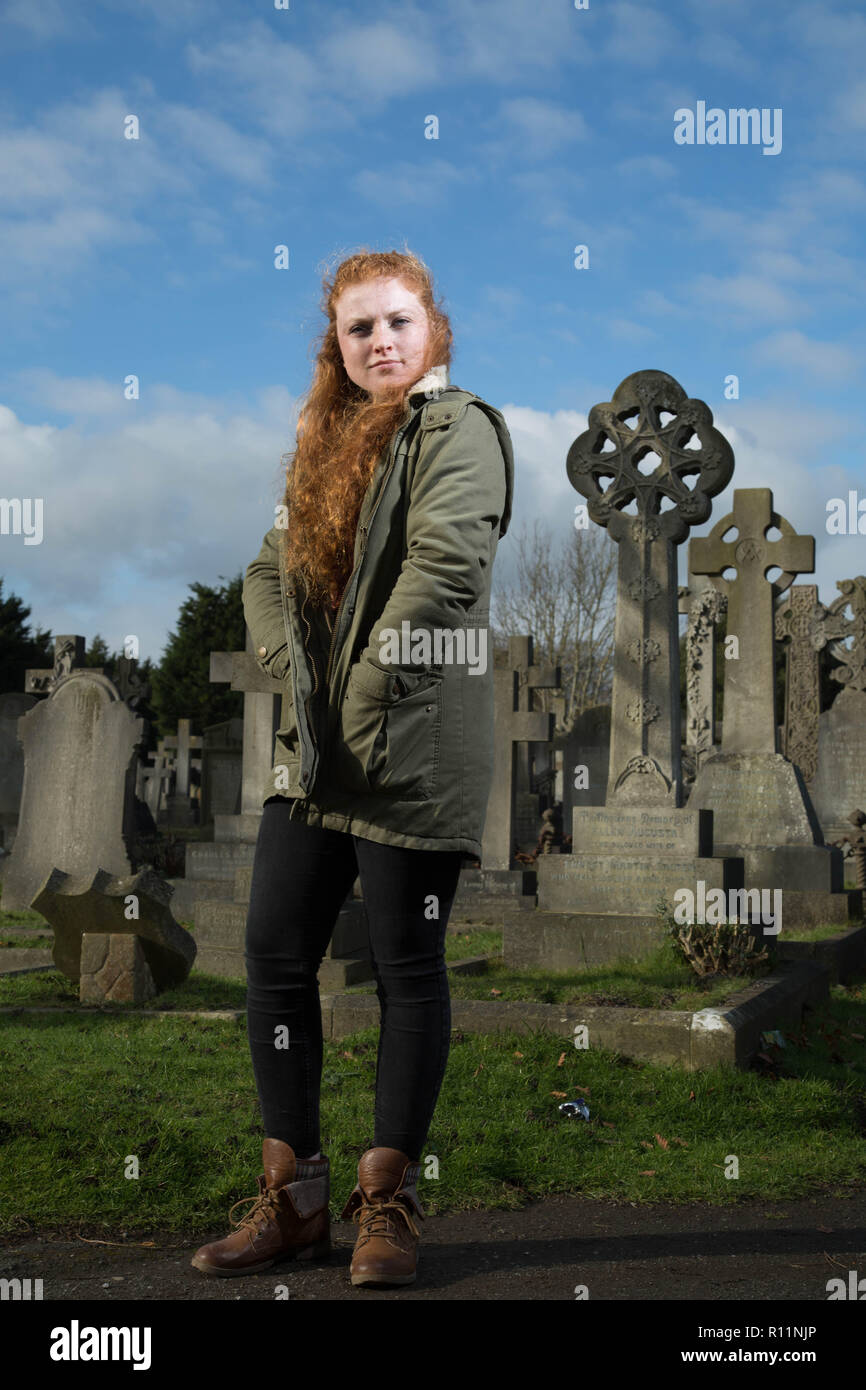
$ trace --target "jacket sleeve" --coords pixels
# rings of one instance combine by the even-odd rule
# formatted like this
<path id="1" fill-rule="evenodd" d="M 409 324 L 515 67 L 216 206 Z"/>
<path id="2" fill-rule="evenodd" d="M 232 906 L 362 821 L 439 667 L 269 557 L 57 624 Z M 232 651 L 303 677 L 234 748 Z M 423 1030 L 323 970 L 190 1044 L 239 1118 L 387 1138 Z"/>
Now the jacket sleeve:
<path id="1" fill-rule="evenodd" d="M 385 671 L 380 659 L 380 633 L 385 629 L 401 630 L 401 623 L 407 619 L 413 629 L 458 629 L 485 592 L 487 567 L 492 561 L 499 524 L 506 504 L 506 468 L 498 435 L 482 408 L 470 402 L 450 427 L 423 428 L 406 517 L 407 553 L 385 609 L 370 630 L 370 641 L 358 659 Z"/>
<path id="2" fill-rule="evenodd" d="M 246 569 L 242 595 L 245 619 L 251 635 L 255 659 L 262 670 L 276 680 L 284 680 L 290 667 L 289 652 L 280 586 L 281 582 L 277 547 L 282 533 L 274 526 L 265 536 L 259 555 Z"/>

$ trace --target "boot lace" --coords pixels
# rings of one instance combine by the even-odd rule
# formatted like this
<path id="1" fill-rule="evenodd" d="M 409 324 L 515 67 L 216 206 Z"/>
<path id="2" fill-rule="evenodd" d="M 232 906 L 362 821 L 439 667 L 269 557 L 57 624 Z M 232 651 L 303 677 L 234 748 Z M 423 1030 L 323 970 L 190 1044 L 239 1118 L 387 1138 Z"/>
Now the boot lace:
<path id="1" fill-rule="evenodd" d="M 248 1226 L 251 1242 L 254 1233 L 258 1234 L 266 1222 L 275 1219 L 280 1206 L 277 1189 L 267 1189 L 262 1193 L 236 1202 L 229 1211 L 229 1218 L 232 1224 L 237 1230 Z M 246 1215 L 238 1220 L 233 1220 L 233 1213 L 238 1207 L 242 1207 L 246 1203 L 253 1203 Z"/>
<path id="2" fill-rule="evenodd" d="M 414 1236 L 420 1239 L 420 1233 L 406 1204 L 396 1198 L 375 1203 L 365 1202 L 353 1213 L 353 1221 L 358 1221 L 360 1229 L 357 1241 L 358 1247 L 373 1236 L 382 1236 L 390 1239 L 399 1233 L 393 1214 L 395 1212 L 399 1213 Z"/>

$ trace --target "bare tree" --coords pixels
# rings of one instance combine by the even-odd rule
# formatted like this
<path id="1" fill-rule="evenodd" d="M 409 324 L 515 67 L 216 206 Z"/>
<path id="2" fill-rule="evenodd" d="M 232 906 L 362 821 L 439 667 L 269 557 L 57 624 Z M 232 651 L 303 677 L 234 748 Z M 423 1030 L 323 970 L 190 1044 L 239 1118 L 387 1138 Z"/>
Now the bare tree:
<path id="1" fill-rule="evenodd" d="M 535 694 L 536 707 L 545 711 L 556 708 L 555 700 L 565 701 L 559 724 L 566 729 L 584 709 L 608 699 L 611 691 L 617 560 L 617 548 L 598 526 L 578 531 L 572 527 L 555 542 L 550 526 L 536 519 L 530 531 L 525 523 L 515 535 L 516 548 L 513 579 L 495 583 L 492 595 L 492 624 L 495 649 L 506 647 L 509 634 L 532 634 L 536 660 L 561 665 L 562 685 L 560 692 L 539 690 Z"/>

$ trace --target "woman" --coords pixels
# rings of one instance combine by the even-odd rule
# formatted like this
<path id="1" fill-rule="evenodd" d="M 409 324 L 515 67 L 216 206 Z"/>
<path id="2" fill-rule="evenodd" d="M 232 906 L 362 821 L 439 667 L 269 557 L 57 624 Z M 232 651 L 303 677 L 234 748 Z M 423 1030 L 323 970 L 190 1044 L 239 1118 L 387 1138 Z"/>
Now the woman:
<path id="1" fill-rule="evenodd" d="M 242 598 L 259 666 L 284 686 L 282 713 L 255 852 L 246 938 L 249 1043 L 264 1124 L 263 1169 L 251 1209 L 228 1237 L 200 1248 L 191 1263 L 206 1274 L 251 1274 L 281 1260 L 329 1253 L 329 1159 L 320 1152 L 319 1097 L 323 1045 L 317 974 L 340 909 L 360 875 L 381 1019 L 377 1062 L 374 1145 L 358 1162 L 358 1183 L 342 1211 L 360 1224 L 349 1276 L 354 1284 L 414 1282 L 417 1258 L 420 1160 L 444 1074 L 450 1041 L 450 1005 L 444 955 L 445 931 L 464 856 L 478 857 L 492 770 L 492 652 L 486 651 L 491 572 L 497 545 L 510 520 L 513 478 L 511 442 L 502 415 L 472 393 L 447 384 L 453 335 L 424 264 L 410 253 L 360 253 L 345 260 L 324 284 L 325 328 L 278 519 L 246 573 Z"/>

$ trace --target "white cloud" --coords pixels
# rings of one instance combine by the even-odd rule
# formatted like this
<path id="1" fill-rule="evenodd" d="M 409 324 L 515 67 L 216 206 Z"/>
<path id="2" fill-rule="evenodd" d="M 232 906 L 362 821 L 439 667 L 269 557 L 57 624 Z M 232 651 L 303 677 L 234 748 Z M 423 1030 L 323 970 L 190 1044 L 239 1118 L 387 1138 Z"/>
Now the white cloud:
<path id="1" fill-rule="evenodd" d="M 292 446 L 295 402 L 283 387 L 262 390 L 251 407 L 202 396 L 187 396 L 164 384 L 148 392 L 147 404 L 125 401 L 119 409 L 115 384 L 94 378 L 79 381 L 33 373 L 23 383 L 31 394 L 40 388 L 49 408 L 73 412 L 73 422 L 64 426 L 35 424 L 4 406 L 0 407 L 5 496 L 43 498 L 44 538 L 42 545 L 25 546 L 21 536 L 0 537 L 5 591 L 19 593 L 33 609 L 31 621 L 58 632 L 102 633 L 110 647 L 119 647 L 125 633 L 138 633 L 144 655 L 158 658 L 191 582 L 217 583 L 219 574 L 229 578 L 250 564 L 273 521 L 273 507 L 282 492 L 284 477 L 280 456 Z"/>
<path id="2" fill-rule="evenodd" d="M 787 330 L 771 335 L 755 344 L 752 351 L 757 361 L 795 370 L 811 376 L 845 379 L 854 375 L 860 367 L 861 359 L 845 346 L 811 339 L 798 330 Z"/>
<path id="3" fill-rule="evenodd" d="M 477 180 L 478 175 L 471 170 L 457 166 L 444 159 L 433 158 L 428 161 L 413 163 L 405 160 L 387 168 L 361 170 L 350 179 L 349 186 L 361 196 L 391 211 L 400 206 L 410 205 L 436 207 L 449 196 L 453 187 Z"/>
<path id="4" fill-rule="evenodd" d="M 728 312 L 732 320 L 751 322 L 758 320 L 791 318 L 802 312 L 803 307 L 798 297 L 760 277 L 748 274 L 740 274 L 721 277 L 704 274 L 695 277 L 687 289 L 687 294 L 705 304 L 720 307 Z"/>
<path id="5" fill-rule="evenodd" d="M 670 161 L 654 155 L 642 155 L 628 158 L 618 163 L 615 171 L 626 178 L 633 177 L 666 180 L 677 175 L 677 169 Z"/>

